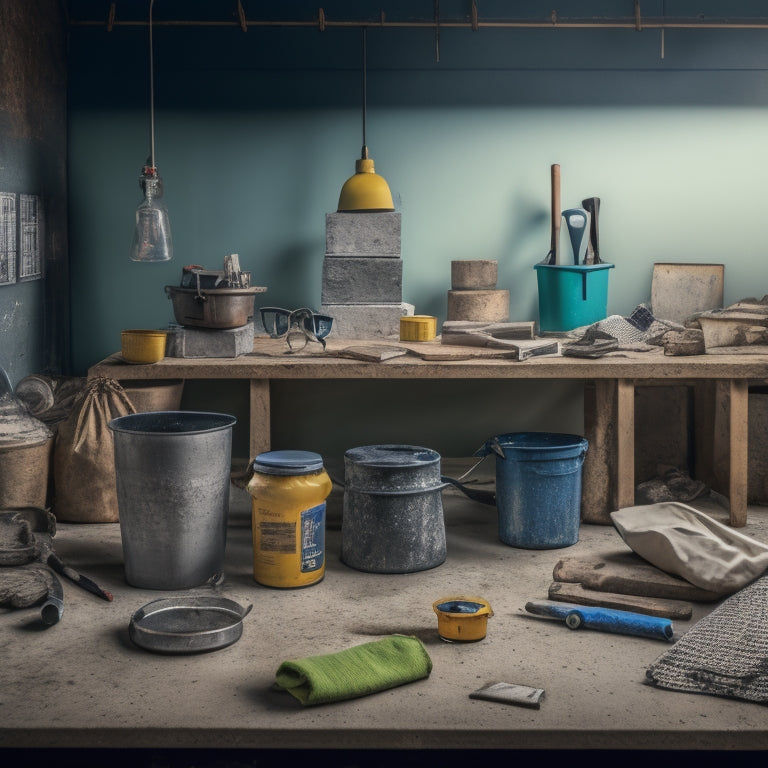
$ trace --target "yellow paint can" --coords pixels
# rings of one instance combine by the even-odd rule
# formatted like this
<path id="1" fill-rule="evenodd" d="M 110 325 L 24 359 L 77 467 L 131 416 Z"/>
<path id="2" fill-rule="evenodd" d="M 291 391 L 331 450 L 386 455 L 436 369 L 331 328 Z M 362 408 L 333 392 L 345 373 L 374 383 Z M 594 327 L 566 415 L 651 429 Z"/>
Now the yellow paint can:
<path id="1" fill-rule="evenodd" d="M 323 465 L 322 457 L 314 452 L 287 450 L 261 453 L 253 461 L 253 473 L 247 485 L 252 507 L 253 571 L 255 580 L 262 585 L 279 588 L 291 588 L 309 586 L 322 580 L 325 573 L 325 538 L 326 500 L 332 490 L 332 482 Z"/>
<path id="2" fill-rule="evenodd" d="M 490 605 L 484 598 L 470 596 L 452 596 L 439 599 L 433 603 L 433 609 L 437 615 L 438 625 L 438 633 L 441 639 L 448 641 L 469 642 L 481 640 L 487 635 L 487 619 L 494 614 Z"/>
<path id="3" fill-rule="evenodd" d="M 400 316 L 400 341 L 430 341 L 436 338 L 437 319 L 435 316 L 423 315 Z"/>

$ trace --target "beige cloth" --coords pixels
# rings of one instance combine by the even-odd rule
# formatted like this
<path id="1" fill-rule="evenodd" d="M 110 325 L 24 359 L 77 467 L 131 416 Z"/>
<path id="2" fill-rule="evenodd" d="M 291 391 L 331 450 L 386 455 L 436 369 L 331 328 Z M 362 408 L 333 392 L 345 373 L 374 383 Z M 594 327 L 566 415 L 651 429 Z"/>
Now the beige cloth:
<path id="1" fill-rule="evenodd" d="M 660 502 L 660 503 L 623 508 L 611 513 L 610 518 L 622 538 L 633 551 L 660 569 L 683 578 L 698 587 L 724 595 L 732 594 L 762 575 L 768 568 L 768 546 L 716 521 L 698 510 L 679 502 Z"/>

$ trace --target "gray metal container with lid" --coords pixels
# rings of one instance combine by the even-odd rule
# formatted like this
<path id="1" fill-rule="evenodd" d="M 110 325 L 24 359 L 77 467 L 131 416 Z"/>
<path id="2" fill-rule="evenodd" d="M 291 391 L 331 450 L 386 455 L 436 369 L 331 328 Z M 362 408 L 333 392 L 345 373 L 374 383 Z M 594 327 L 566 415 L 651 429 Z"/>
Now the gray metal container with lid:
<path id="1" fill-rule="evenodd" d="M 441 481 L 440 454 L 427 448 L 405 445 L 373 445 L 350 449 L 345 454 L 345 483 L 342 524 L 341 561 L 358 570 L 377 573 L 408 573 L 433 568 L 443 563 L 447 555 L 441 492 L 446 485 Z"/>

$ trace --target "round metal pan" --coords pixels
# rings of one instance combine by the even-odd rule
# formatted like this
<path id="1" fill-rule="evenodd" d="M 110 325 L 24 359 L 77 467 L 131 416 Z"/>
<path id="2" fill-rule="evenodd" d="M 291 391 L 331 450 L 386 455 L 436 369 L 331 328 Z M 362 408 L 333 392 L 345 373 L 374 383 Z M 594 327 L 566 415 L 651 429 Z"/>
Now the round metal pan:
<path id="1" fill-rule="evenodd" d="M 158 599 L 144 605 L 132 615 L 129 626 L 129 638 L 138 646 L 154 652 L 166 654 L 191 654 L 211 651 L 227 647 L 238 640 L 242 633 L 242 619 L 252 610 L 250 605 L 245 609 L 235 601 L 219 597 L 190 596 Z"/>

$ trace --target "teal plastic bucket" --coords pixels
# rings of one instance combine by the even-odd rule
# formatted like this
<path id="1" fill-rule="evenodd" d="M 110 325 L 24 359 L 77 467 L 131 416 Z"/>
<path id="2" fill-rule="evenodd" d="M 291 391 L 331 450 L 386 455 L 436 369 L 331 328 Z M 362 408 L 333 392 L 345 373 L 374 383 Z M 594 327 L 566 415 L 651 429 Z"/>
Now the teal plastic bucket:
<path id="1" fill-rule="evenodd" d="M 552 549 L 570 546 L 578 542 L 581 513 L 582 468 L 588 445 L 586 438 L 572 434 L 537 432 L 500 434 L 488 440 L 474 455 L 482 456 L 492 453 L 496 454 L 496 497 L 499 537 L 502 542 L 511 546 L 527 549 Z"/>
<path id="2" fill-rule="evenodd" d="M 609 270 L 613 268 L 613 264 L 603 263 L 591 265 L 553 265 L 540 263 L 535 265 L 537 276 L 540 331 L 564 332 L 605 319 L 607 312 L 608 284 Z"/>

